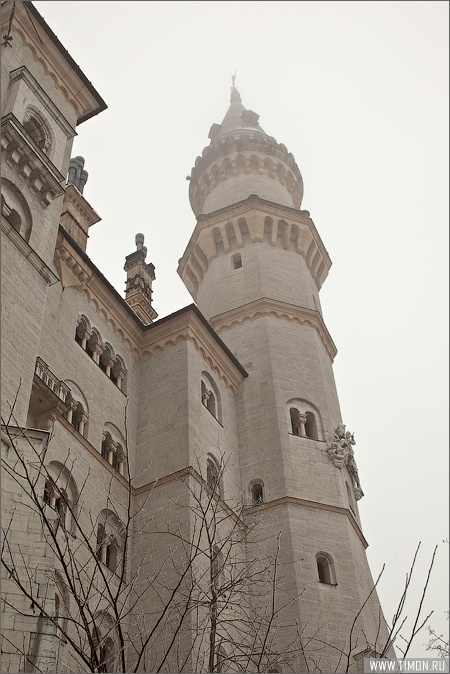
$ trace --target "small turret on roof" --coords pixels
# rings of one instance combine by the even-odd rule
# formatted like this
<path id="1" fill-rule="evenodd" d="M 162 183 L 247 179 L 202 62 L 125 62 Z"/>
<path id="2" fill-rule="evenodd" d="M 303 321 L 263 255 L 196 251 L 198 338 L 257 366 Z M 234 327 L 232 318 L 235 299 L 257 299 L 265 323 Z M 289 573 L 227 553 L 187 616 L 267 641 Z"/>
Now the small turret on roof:
<path id="1" fill-rule="evenodd" d="M 156 279 L 155 272 L 155 268 L 152 263 L 146 264 L 147 248 L 143 245 L 144 241 L 144 234 L 138 233 L 135 238 L 136 247 L 136 251 L 127 256 L 124 269 L 127 273 L 126 292 L 125 300 L 142 321 L 145 324 L 150 324 L 158 315 L 152 306 L 152 281 Z"/>

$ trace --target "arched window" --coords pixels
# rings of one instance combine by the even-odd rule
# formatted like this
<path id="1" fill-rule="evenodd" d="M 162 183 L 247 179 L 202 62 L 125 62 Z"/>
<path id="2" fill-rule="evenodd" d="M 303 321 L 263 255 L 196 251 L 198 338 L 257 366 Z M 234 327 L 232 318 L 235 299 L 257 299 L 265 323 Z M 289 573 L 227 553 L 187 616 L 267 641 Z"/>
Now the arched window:
<path id="1" fill-rule="evenodd" d="M 109 432 L 104 432 L 103 435 L 101 450 L 101 454 L 103 458 L 105 458 L 108 462 L 112 463 L 112 461 L 109 461 L 109 456 L 111 448 L 112 448 L 113 442 L 111 435 Z"/>
<path id="2" fill-rule="evenodd" d="M 87 438 L 87 426 L 88 416 L 81 402 L 78 402 L 71 397 L 68 401 L 69 406 L 69 410 L 66 415 L 67 420 L 83 437 Z"/>
<path id="3" fill-rule="evenodd" d="M 294 408 L 290 408 L 290 415 L 292 434 L 298 436 L 302 435 L 301 431 L 300 416 L 298 409 Z"/>
<path id="4" fill-rule="evenodd" d="M 124 540 L 124 526 L 117 516 L 112 511 L 104 510 L 100 514 L 98 523 L 97 536 L 97 558 L 111 570 L 118 574 L 122 571 Z"/>
<path id="5" fill-rule="evenodd" d="M 253 480 L 250 486 L 250 491 L 252 503 L 252 506 L 262 505 L 264 502 L 263 484 L 262 480 Z"/>
<path id="6" fill-rule="evenodd" d="M 334 568 L 334 564 L 331 556 L 326 553 L 321 552 L 317 554 L 316 559 L 317 571 L 318 575 L 318 579 L 320 583 L 332 585 L 337 585 L 336 580 Z"/>
<path id="7" fill-rule="evenodd" d="M 66 420 L 84 437 L 87 439 L 88 435 L 88 428 L 89 412 L 88 405 L 83 393 L 76 383 L 71 380 L 65 380 L 64 383 L 69 387 L 70 391 L 65 401 L 69 408 L 69 409 L 65 416 Z"/>
<path id="8" fill-rule="evenodd" d="M 75 537 L 76 529 L 76 522 L 78 511 L 78 492 L 75 481 L 66 467 L 58 461 L 52 461 L 48 466 L 46 470 L 47 477 L 45 482 L 43 498 L 43 502 L 56 512 L 54 519 L 56 529 L 60 526 L 66 531 Z"/>
<path id="9" fill-rule="evenodd" d="M 202 380 L 201 385 L 202 404 L 210 411 L 213 416 L 216 416 L 216 402 L 215 397 L 213 391 L 207 389 L 205 384 Z"/>
<path id="10" fill-rule="evenodd" d="M 103 353 L 103 347 L 101 337 L 97 330 L 94 327 L 91 335 L 87 341 L 86 346 L 86 351 L 98 365 L 100 361 L 100 357 Z"/>
<path id="11" fill-rule="evenodd" d="M 32 216 L 27 201 L 18 187 L 5 177 L 2 176 L 1 214 L 20 235 L 27 241 L 29 241 L 32 225 Z"/>
<path id="12" fill-rule="evenodd" d="M 67 498 L 65 490 L 57 487 L 51 477 L 46 480 L 44 491 L 44 495 L 43 499 L 45 504 L 49 505 L 56 513 L 56 517 L 55 521 L 57 525 L 61 525 L 65 530 L 66 526 Z"/>
<path id="13" fill-rule="evenodd" d="M 308 411 L 306 413 L 306 421 L 305 425 L 306 437 L 314 439 L 318 439 L 317 427 L 315 415 L 312 412 Z"/>
<path id="14" fill-rule="evenodd" d="M 232 257 L 232 269 L 235 270 L 241 268 L 242 268 L 242 257 L 240 253 L 234 253 Z"/>
<path id="15" fill-rule="evenodd" d="M 119 389 L 126 393 L 126 378 L 127 370 L 125 366 L 124 362 L 121 356 L 117 355 L 114 363 L 111 369 L 110 373 L 110 377 Z"/>
<path id="16" fill-rule="evenodd" d="M 115 356 L 113 348 L 110 344 L 106 343 L 103 349 L 103 353 L 101 354 L 99 364 L 101 368 L 105 373 L 109 377 L 111 377 L 111 370 L 115 363 Z"/>
<path id="17" fill-rule="evenodd" d="M 26 114 L 28 118 L 24 120 L 24 129 L 30 136 L 35 143 L 47 154 L 51 146 L 50 134 L 43 120 L 35 113 L 30 112 Z"/>
<path id="18" fill-rule="evenodd" d="M 123 447 L 125 443 L 124 436 L 114 424 L 107 422 L 103 431 L 102 437 L 101 454 L 105 459 L 120 475 L 124 475 L 126 463 L 126 453 Z"/>
<path id="19" fill-rule="evenodd" d="M 207 485 L 221 498 L 223 498 L 223 486 L 222 475 L 223 471 L 221 467 L 215 458 L 209 453 L 207 460 Z"/>
<path id="20" fill-rule="evenodd" d="M 117 667 L 117 650 L 116 645 L 117 641 L 117 637 L 113 619 L 107 614 L 103 612 L 96 615 L 95 622 L 92 632 L 92 637 L 96 652 L 99 664 L 96 671 L 110 673 L 115 672 Z"/>
<path id="21" fill-rule="evenodd" d="M 78 321 L 75 333 L 75 339 L 80 346 L 84 349 L 86 349 L 88 338 L 89 340 L 92 334 L 90 323 L 87 318 L 83 316 L 81 316 Z"/>
<path id="22" fill-rule="evenodd" d="M 292 399 L 287 402 L 289 413 L 289 417 L 291 433 L 296 436 L 308 438 L 316 440 L 323 440 L 323 435 L 322 424 L 319 412 L 312 404 L 305 400 L 299 399 Z"/>
<path id="23" fill-rule="evenodd" d="M 202 403 L 220 423 L 222 419 L 221 404 L 220 396 L 218 388 L 212 377 L 206 372 L 202 372 L 201 383 L 201 399 Z"/>

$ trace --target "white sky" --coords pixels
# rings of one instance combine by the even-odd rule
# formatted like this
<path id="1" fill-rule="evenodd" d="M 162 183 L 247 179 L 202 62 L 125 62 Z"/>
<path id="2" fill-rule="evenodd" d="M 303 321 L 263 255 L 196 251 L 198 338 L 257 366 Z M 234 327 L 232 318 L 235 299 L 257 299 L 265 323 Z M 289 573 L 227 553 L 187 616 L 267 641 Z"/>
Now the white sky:
<path id="1" fill-rule="evenodd" d="M 148 258 L 156 266 L 153 305 L 161 318 L 193 302 L 175 271 L 196 223 L 189 205 L 187 176 L 208 140 L 210 125 L 221 122 L 229 106 L 231 75 L 237 70 L 236 84 L 246 108 L 259 113 L 261 127 L 293 153 L 304 179 L 305 191 L 302 208 L 309 210 L 334 264 L 320 294 L 325 321 L 338 349 L 334 367 L 344 424 L 356 435 L 355 453 L 365 496 L 359 503 L 373 576 L 387 563 L 379 593 L 387 620 L 391 619 L 418 542 L 423 541 L 408 616 L 414 615 L 435 543 L 440 545 L 424 612 L 435 609 L 430 625 L 447 634 L 448 582 L 448 507 L 447 285 L 448 179 L 448 2 L 236 1 L 220 2 L 35 1 L 36 7 L 110 108 L 79 127 L 72 154 L 85 156 L 89 179 L 83 194 L 103 220 L 92 228 L 87 253 L 120 293 L 124 293 L 124 257 L 135 250 L 134 234 L 144 232 Z M 409 656 L 429 656 L 423 645 L 428 639 L 423 632 Z"/>

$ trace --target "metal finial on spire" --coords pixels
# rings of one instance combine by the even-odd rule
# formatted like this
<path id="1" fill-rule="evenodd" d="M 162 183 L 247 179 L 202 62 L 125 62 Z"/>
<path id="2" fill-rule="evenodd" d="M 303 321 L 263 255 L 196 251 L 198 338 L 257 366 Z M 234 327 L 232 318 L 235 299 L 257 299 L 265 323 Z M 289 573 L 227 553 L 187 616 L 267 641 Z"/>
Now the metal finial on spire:
<path id="1" fill-rule="evenodd" d="M 235 69 L 235 73 L 232 77 L 232 87 L 236 86 L 235 85 L 235 83 L 236 75 L 237 71 Z"/>

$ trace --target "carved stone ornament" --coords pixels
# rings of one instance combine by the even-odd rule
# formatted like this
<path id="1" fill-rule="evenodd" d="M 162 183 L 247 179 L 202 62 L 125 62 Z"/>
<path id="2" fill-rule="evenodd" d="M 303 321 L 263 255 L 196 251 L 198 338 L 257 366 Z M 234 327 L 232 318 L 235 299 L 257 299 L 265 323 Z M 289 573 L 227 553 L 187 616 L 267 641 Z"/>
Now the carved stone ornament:
<path id="1" fill-rule="evenodd" d="M 364 495 L 360 484 L 356 461 L 355 460 L 353 447 L 356 443 L 354 439 L 354 434 L 347 431 L 345 424 L 339 424 L 334 434 L 333 439 L 327 450 L 329 458 L 334 465 L 340 469 L 346 466 L 352 479 L 354 493 L 357 501 Z"/>

